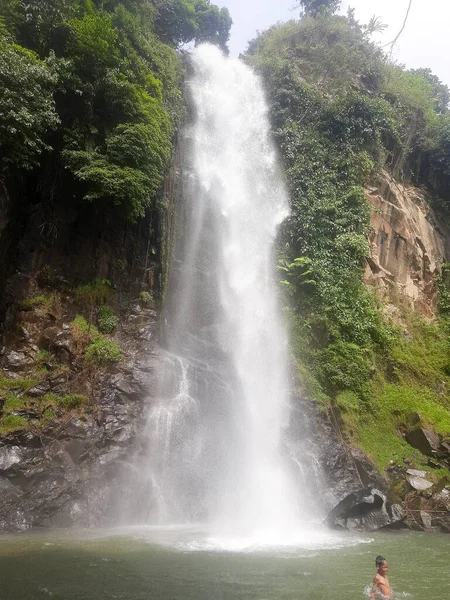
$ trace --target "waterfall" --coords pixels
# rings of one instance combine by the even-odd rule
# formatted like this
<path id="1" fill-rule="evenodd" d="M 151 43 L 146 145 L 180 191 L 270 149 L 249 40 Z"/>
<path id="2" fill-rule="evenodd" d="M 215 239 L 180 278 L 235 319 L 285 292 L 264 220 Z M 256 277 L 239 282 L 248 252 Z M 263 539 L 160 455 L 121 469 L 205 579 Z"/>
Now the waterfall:
<path id="1" fill-rule="evenodd" d="M 270 133 L 267 105 L 259 78 L 239 60 L 225 58 L 217 48 L 205 44 L 196 49 L 192 57 L 193 73 L 189 85 L 192 101 L 193 123 L 185 132 L 183 155 L 184 186 L 182 216 L 179 220 L 168 294 L 166 333 L 166 353 L 159 398 L 150 411 L 147 428 L 149 445 L 146 467 L 151 485 L 150 522 L 175 523 L 206 522 L 217 531 L 252 535 L 256 532 L 288 532 L 307 516 L 301 482 L 295 482 L 293 462 L 289 457 L 283 439 L 290 417 L 287 337 L 277 297 L 273 243 L 278 227 L 289 211 L 287 196 Z"/>

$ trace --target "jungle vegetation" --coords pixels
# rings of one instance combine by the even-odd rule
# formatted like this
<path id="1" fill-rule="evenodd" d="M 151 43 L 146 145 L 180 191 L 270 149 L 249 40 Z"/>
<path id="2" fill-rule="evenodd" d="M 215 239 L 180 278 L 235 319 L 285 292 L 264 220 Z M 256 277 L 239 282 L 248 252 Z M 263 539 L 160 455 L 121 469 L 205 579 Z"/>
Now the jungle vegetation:
<path id="1" fill-rule="evenodd" d="M 378 175 L 384 168 L 398 180 L 420 186 L 442 218 L 447 218 L 450 199 L 449 90 L 429 69 L 409 70 L 393 62 L 371 35 L 383 25 L 374 17 L 367 26 L 357 21 L 351 9 L 346 16 L 335 14 L 340 2 L 301 0 L 302 18 L 274 26 L 251 41 L 244 59 L 259 72 L 265 84 L 273 130 L 284 165 L 291 202 L 291 214 L 278 237 L 279 272 L 303 394 L 321 400 L 325 409 L 338 413 L 345 436 L 373 457 L 381 470 L 393 462 L 406 460 L 427 463 L 400 436 L 408 428 L 411 413 L 420 413 L 424 424 L 432 424 L 442 435 L 450 433 L 450 361 L 448 295 L 449 283 L 446 269 L 440 279 L 441 307 L 439 319 L 434 322 L 424 320 L 398 295 L 401 317 L 396 323 L 387 316 L 381 298 L 363 284 L 364 263 L 369 252 L 370 209 L 364 195 L 364 185 L 376 185 Z"/>
<path id="2" fill-rule="evenodd" d="M 161 184 L 171 151 L 171 142 L 183 111 L 181 62 L 176 50 L 182 44 L 191 41 L 210 41 L 226 49 L 231 19 L 226 9 L 221 9 L 205 0 L 0 0 L 0 177 L 4 188 L 32 185 L 46 204 L 89 202 L 97 213 L 112 214 L 133 222 L 143 216 L 146 209 L 157 206 Z"/>

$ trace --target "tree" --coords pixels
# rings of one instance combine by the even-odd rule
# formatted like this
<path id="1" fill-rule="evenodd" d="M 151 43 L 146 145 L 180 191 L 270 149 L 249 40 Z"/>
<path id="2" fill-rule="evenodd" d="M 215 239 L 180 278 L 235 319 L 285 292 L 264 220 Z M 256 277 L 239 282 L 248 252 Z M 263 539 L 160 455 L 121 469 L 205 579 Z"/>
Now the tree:
<path id="1" fill-rule="evenodd" d="M 29 170 L 38 164 L 41 151 L 50 149 L 46 139 L 48 131 L 57 127 L 59 120 L 55 110 L 53 91 L 56 82 L 54 74 L 46 64 L 38 59 L 34 52 L 0 40 L 0 174 L 12 168 Z"/>
<path id="2" fill-rule="evenodd" d="M 225 50 L 232 22 L 228 9 L 224 8 L 219 9 L 216 5 L 210 3 L 210 0 L 156 0 L 155 4 L 157 12 L 155 23 L 157 31 L 164 41 L 178 45 L 194 40 L 198 42 L 206 42 L 217 43 Z"/>
<path id="3" fill-rule="evenodd" d="M 299 0 L 299 6 L 302 7 L 306 14 L 313 16 L 315 16 L 325 9 L 332 13 L 336 12 L 339 7 L 341 3 L 341 0 Z"/>

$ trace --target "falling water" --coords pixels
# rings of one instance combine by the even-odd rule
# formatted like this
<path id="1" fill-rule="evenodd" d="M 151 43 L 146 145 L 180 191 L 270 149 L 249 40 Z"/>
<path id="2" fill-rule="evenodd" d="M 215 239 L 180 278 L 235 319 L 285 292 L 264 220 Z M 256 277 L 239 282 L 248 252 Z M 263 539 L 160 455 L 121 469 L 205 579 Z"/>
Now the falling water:
<path id="1" fill-rule="evenodd" d="M 151 441 L 147 466 L 152 485 L 152 507 L 148 520 L 163 523 L 206 522 L 218 532 L 277 535 L 293 529 L 307 514 L 283 440 L 290 416 L 287 362 L 287 340 L 275 288 L 273 244 L 278 226 L 288 214 L 288 201 L 269 132 L 268 110 L 259 78 L 239 60 L 225 59 L 217 48 L 206 45 L 198 48 L 193 55 L 193 75 L 190 84 L 195 124 L 185 133 L 183 215 L 173 258 L 166 326 L 167 352 L 159 400 L 151 410 L 148 423 L 148 436 Z"/>

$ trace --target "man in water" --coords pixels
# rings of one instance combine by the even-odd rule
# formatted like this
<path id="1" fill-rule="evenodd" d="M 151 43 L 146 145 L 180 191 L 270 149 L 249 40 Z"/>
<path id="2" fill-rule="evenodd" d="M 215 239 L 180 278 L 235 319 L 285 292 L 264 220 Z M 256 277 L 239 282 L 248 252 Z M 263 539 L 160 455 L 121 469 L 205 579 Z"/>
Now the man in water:
<path id="1" fill-rule="evenodd" d="M 376 556 L 376 564 L 377 572 L 373 580 L 373 584 L 372 589 L 370 595 L 371 600 L 375 600 L 375 598 L 390 599 L 392 596 L 392 592 L 387 575 L 388 568 L 388 564 L 385 558 L 381 556 Z"/>

